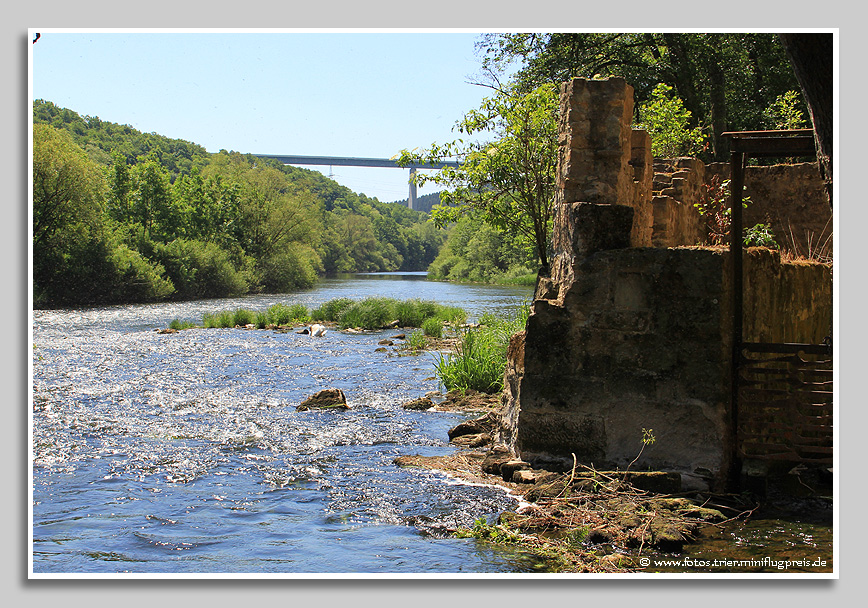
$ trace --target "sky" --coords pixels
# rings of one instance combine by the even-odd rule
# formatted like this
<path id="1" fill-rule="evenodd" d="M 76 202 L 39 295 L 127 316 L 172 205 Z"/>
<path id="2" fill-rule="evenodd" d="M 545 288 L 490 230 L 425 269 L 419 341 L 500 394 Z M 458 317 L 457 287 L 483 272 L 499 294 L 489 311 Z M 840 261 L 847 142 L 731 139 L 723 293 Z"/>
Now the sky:
<path id="1" fill-rule="evenodd" d="M 112 30 L 40 30 L 39 40 L 31 45 L 31 99 L 43 99 L 75 112 L 204 146 L 210 152 L 230 150 L 246 153 L 392 158 L 403 149 L 423 148 L 459 137 L 452 129 L 456 121 L 493 92 L 470 81 L 480 82 L 481 60 L 474 47 L 482 34 L 470 31 L 336 32 L 310 31 Z M 310 166 L 355 191 L 388 202 L 407 198 L 409 169 Z M 439 190 L 438 186 L 419 187 L 419 196 Z"/>

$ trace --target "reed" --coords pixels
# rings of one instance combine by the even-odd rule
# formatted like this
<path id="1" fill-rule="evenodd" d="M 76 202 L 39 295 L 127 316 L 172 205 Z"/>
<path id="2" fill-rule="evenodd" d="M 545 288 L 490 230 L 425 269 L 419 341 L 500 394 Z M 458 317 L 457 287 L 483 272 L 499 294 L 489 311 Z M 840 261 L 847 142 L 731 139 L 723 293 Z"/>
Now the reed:
<path id="1" fill-rule="evenodd" d="M 189 321 L 183 321 L 179 319 L 174 319 L 170 322 L 169 327 L 170 329 L 179 330 L 191 329 L 196 327 L 196 325 Z"/>
<path id="2" fill-rule="evenodd" d="M 503 378 L 507 362 L 507 352 L 509 341 L 512 335 L 524 329 L 529 315 L 529 307 L 527 303 L 500 317 L 487 313 L 480 316 L 480 325 L 476 328 L 467 328 L 462 331 L 455 354 L 439 354 L 435 366 L 439 380 L 447 390 L 475 390 L 487 393 L 497 393 L 503 389 Z"/>
<path id="3" fill-rule="evenodd" d="M 443 333 L 443 321 L 437 317 L 431 317 L 424 320 L 421 325 L 424 335 L 436 338 L 441 338 Z"/>
<path id="4" fill-rule="evenodd" d="M 326 302 L 316 309 L 311 312 L 310 316 L 313 321 L 337 322 L 343 312 L 353 304 L 353 300 L 346 298 L 336 298 Z"/>

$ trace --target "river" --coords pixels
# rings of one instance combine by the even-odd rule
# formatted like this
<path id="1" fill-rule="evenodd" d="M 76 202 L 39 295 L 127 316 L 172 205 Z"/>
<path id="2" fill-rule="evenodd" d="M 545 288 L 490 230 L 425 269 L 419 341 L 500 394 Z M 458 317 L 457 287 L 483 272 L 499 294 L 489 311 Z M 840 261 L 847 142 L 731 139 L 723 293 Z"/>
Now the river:
<path id="1" fill-rule="evenodd" d="M 531 288 L 453 284 L 425 280 L 424 274 L 383 273 L 324 280 L 314 289 L 297 293 L 175 303 L 34 311 L 32 331 L 32 500 L 32 572 L 37 575 L 113 575 L 119 573 L 188 575 L 227 574 L 280 575 L 307 574 L 481 574 L 539 572 L 539 561 L 515 548 L 449 537 L 443 529 L 467 526 L 517 506 L 517 500 L 499 488 L 464 485 L 440 473 L 394 466 L 397 456 L 451 454 L 447 431 L 467 416 L 403 410 L 402 403 L 439 389 L 431 354 L 405 355 L 393 347 L 377 353 L 378 342 L 397 331 L 350 334 L 332 330 L 322 339 L 268 330 L 197 329 L 166 335 L 156 333 L 175 319 L 201 322 L 203 314 L 238 308 L 263 310 L 276 303 L 301 303 L 312 309 L 333 298 L 380 296 L 429 300 L 464 308 L 473 320 L 485 312 L 507 311 L 531 298 Z M 832 522 L 763 518 L 710 529 L 678 557 L 705 560 L 826 559 L 831 567 Z M 322 388 L 342 388 L 352 409 L 345 412 L 296 412 L 297 403 Z M 659 567 L 655 572 L 710 572 L 706 569 Z M 763 564 L 734 572 L 775 572 L 777 567 Z M 672 556 L 651 555 L 655 562 Z"/>
<path id="2" fill-rule="evenodd" d="M 450 284 L 424 280 L 424 275 L 377 274 L 324 280 L 314 289 L 298 293 L 176 303 L 35 311 L 32 332 L 32 572 L 36 574 L 196 573 L 514 573 L 534 570 L 534 560 L 519 551 L 484 546 L 471 539 L 448 538 L 442 531 L 516 507 L 516 500 L 498 488 L 462 485 L 439 473 L 397 467 L 392 461 L 401 455 L 450 453 L 447 430 L 467 417 L 457 414 L 406 411 L 400 404 L 438 388 L 431 353 L 403 357 L 394 349 L 376 353 L 377 342 L 395 331 L 356 335 L 331 331 L 322 339 L 267 330 L 197 329 L 166 335 L 156 333 L 176 318 L 200 323 L 203 313 L 239 308 L 262 310 L 277 302 L 301 303 L 311 309 L 333 298 L 384 295 L 400 299 L 416 298 L 464 307 L 471 317 L 516 306 L 530 298 L 530 288 Z M 334 387 L 344 390 L 351 408 L 348 412 L 296 412 L 296 404 L 317 390 Z"/>

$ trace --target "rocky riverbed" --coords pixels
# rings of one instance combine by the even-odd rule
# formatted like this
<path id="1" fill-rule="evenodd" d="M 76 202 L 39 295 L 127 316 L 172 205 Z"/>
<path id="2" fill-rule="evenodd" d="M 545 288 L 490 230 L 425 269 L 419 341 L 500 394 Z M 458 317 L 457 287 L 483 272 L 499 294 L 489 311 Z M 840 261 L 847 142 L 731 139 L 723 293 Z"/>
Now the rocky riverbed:
<path id="1" fill-rule="evenodd" d="M 395 460 L 395 465 L 438 470 L 469 483 L 501 486 L 520 499 L 516 511 L 500 513 L 493 521 L 478 520 L 472 529 L 447 530 L 449 534 L 475 537 L 483 541 L 516 544 L 536 554 L 554 572 L 633 572 L 646 570 L 646 555 L 678 554 L 706 532 L 724 529 L 730 522 L 751 517 L 761 505 L 749 495 L 716 495 L 706 492 L 682 492 L 680 474 L 662 472 L 600 471 L 577 463 L 568 473 L 534 469 L 502 445 L 494 444 L 501 413 L 501 395 L 453 392 L 443 396 L 432 395 L 404 405 L 410 409 L 475 412 L 481 415 L 450 429 L 450 442 L 462 449 L 445 457 L 403 456 Z"/>

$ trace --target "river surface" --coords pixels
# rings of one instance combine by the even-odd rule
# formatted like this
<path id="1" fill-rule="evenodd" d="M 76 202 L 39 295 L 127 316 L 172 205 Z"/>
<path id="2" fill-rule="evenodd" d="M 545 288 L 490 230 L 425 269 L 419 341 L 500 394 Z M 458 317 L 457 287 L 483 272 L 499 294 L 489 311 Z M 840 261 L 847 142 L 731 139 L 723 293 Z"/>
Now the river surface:
<path id="1" fill-rule="evenodd" d="M 383 295 L 401 299 L 418 298 L 463 307 L 471 317 L 512 308 L 530 299 L 531 288 L 466 285 L 427 281 L 423 275 L 379 274 L 324 280 L 315 289 L 294 294 L 251 296 L 231 299 L 34 312 L 32 335 L 32 569 L 33 573 L 94 574 L 133 573 L 515 573 L 535 570 L 532 558 L 514 550 L 485 546 L 470 539 L 447 538 L 442 532 L 516 507 L 516 500 L 500 489 L 459 484 L 440 473 L 394 466 L 396 456 L 450 454 L 447 430 L 467 417 L 457 414 L 406 411 L 401 403 L 438 389 L 431 353 L 400 357 L 397 351 L 375 352 L 379 340 L 397 332 L 352 335 L 330 330 L 323 339 L 268 330 L 198 329 L 167 335 L 155 333 L 176 318 L 201 323 L 203 313 L 238 308 L 264 310 L 276 302 L 301 303 L 312 309 L 333 298 Z M 346 412 L 296 412 L 297 403 L 322 388 L 342 388 L 352 409 Z"/>

